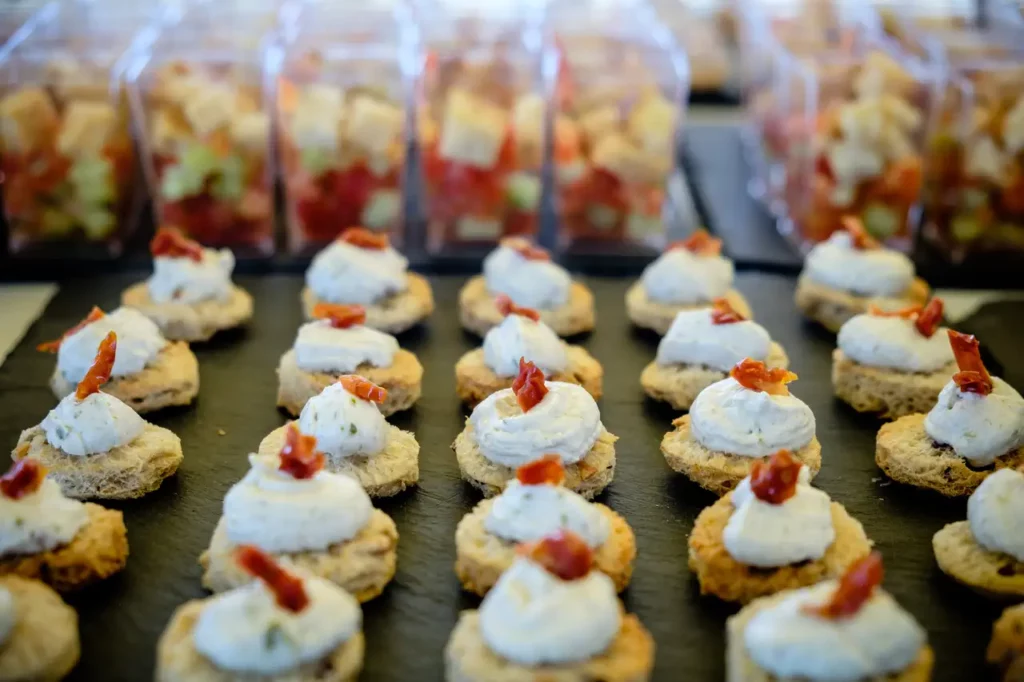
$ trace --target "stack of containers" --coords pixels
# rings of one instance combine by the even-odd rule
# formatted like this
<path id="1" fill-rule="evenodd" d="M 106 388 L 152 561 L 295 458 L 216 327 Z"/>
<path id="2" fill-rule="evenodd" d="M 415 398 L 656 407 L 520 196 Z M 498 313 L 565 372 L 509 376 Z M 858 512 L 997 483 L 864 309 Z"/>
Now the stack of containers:
<path id="1" fill-rule="evenodd" d="M 140 128 L 143 165 L 154 209 L 154 222 L 159 226 L 175 226 L 202 243 L 265 254 L 274 248 L 274 169 L 271 147 L 270 117 L 266 109 L 262 69 L 268 29 L 273 12 L 262 6 L 239 11 L 211 6 L 190 7 L 181 21 L 164 27 L 145 52 L 135 59 L 129 73 L 130 100 Z"/>
<path id="2" fill-rule="evenodd" d="M 403 6 L 359 8 L 348 5 L 338 8 L 321 5 L 301 6 L 283 33 L 279 52 L 267 59 L 268 82 L 275 83 L 270 107 L 277 119 L 278 147 L 284 190 L 286 227 L 291 251 L 320 247 L 347 227 L 359 225 L 375 231 L 388 232 L 397 243 L 403 238 L 407 154 L 411 119 L 412 55 L 415 41 Z"/>
<path id="3" fill-rule="evenodd" d="M 678 189 L 682 181 L 678 150 L 685 118 L 689 79 L 686 56 L 667 30 L 657 24 L 653 16 L 635 3 L 593 3 L 555 0 L 548 8 L 547 29 L 549 42 L 558 58 L 552 98 L 552 186 L 561 247 L 591 253 L 622 253 L 632 247 L 655 251 L 664 245 L 668 231 L 683 219 Z"/>
<path id="4" fill-rule="evenodd" d="M 141 202 L 128 104 L 125 94 L 124 67 L 134 41 L 145 39 L 144 27 L 159 17 L 127 7 L 68 2 L 48 4 L 27 24 L 14 45 L 9 46 L 0 65 L 0 163 L 4 175 L 3 192 L 8 231 L 8 249 L 12 254 L 43 255 L 113 256 L 120 253 L 125 240 L 135 228 Z"/>

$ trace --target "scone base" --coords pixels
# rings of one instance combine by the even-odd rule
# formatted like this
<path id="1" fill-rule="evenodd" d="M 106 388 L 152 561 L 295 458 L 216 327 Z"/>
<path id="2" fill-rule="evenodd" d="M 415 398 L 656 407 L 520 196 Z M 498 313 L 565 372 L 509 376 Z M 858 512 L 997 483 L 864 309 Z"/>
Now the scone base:
<path id="1" fill-rule="evenodd" d="M 960 521 L 946 525 L 935 534 L 932 542 L 936 560 L 941 570 L 947 575 L 986 597 L 997 600 L 1011 600 L 1018 601 L 1024 598 L 1024 564 L 1003 553 L 990 551 L 978 544 L 973 535 L 968 521 Z"/>
<path id="2" fill-rule="evenodd" d="M 1002 671 L 1001 679 L 1005 682 L 1016 682 L 1024 679 L 1024 603 L 1005 609 L 993 626 L 992 637 L 986 652 L 986 661 L 991 664 L 1000 667 Z"/>
<path id="3" fill-rule="evenodd" d="M 571 283 L 568 302 L 558 308 L 538 311 L 541 320 L 561 337 L 568 337 L 594 330 L 595 323 L 595 310 L 593 293 L 583 284 L 575 280 Z M 465 329 L 482 337 L 492 328 L 500 324 L 504 317 L 497 308 L 494 296 L 487 289 L 485 279 L 481 274 L 468 280 L 459 293 L 459 315 L 461 324 Z"/>
<path id="4" fill-rule="evenodd" d="M 15 602 L 18 620 L 8 640 L 0 650 L 0 669 L 4 680 L 33 681 L 61 680 L 69 674 L 78 662 L 80 655 L 80 644 L 77 612 L 66 604 L 54 590 L 37 580 L 8 575 L 0 577 L 0 586 L 10 592 Z"/>
<path id="5" fill-rule="evenodd" d="M 913 414 L 929 412 L 936 404 L 939 393 L 957 370 L 955 363 L 931 373 L 914 373 L 863 365 L 852 360 L 838 348 L 833 351 L 832 382 L 835 395 L 859 412 L 876 413 L 880 418 L 890 420 Z"/>
<path id="6" fill-rule="evenodd" d="M 366 309 L 366 326 L 388 333 L 397 334 L 408 330 L 427 318 L 434 310 L 433 294 L 429 282 L 423 277 L 411 272 L 407 274 L 408 289 L 376 303 L 362 306 Z M 306 320 L 312 319 L 312 312 L 316 305 L 321 302 L 308 287 L 304 287 L 301 293 L 301 299 Z"/>
<path id="7" fill-rule="evenodd" d="M 663 336 L 667 333 L 678 313 L 685 310 L 691 310 L 711 307 L 711 302 L 700 303 L 687 305 L 660 303 L 649 298 L 641 281 L 638 281 L 628 289 L 625 299 L 628 317 L 637 327 L 650 329 Z M 749 304 L 741 293 L 734 289 L 729 289 L 724 296 L 733 308 L 744 317 L 748 319 L 753 319 L 752 311 Z"/>
<path id="8" fill-rule="evenodd" d="M 855 315 L 866 312 L 872 304 L 888 310 L 895 310 L 914 305 L 923 305 L 929 297 L 930 289 L 925 281 L 916 277 L 909 288 L 898 297 L 865 297 L 838 290 L 813 282 L 805 275 L 801 275 L 798 280 L 795 295 L 795 304 L 804 316 L 820 324 L 833 333 L 837 333 L 842 325 Z"/>
<path id="9" fill-rule="evenodd" d="M 456 364 L 455 369 L 457 394 L 470 408 L 474 407 L 491 394 L 503 389 L 511 387 L 515 377 L 500 377 L 485 363 L 483 348 L 478 348 L 464 354 Z M 580 385 L 597 401 L 602 396 L 603 369 L 600 363 L 581 346 L 570 345 L 567 349 L 569 362 L 566 371 L 557 373 L 546 378 L 550 381 L 557 381 Z"/>
<path id="10" fill-rule="evenodd" d="M 250 321 L 253 315 L 253 300 L 250 294 L 236 285 L 232 285 L 229 298 L 225 301 L 209 300 L 191 304 L 178 302 L 158 303 L 152 300 L 146 282 L 141 282 L 125 290 L 122 294 L 122 305 L 136 309 L 157 324 L 165 338 L 174 341 L 199 342 L 207 341 L 218 332 L 239 327 Z"/>

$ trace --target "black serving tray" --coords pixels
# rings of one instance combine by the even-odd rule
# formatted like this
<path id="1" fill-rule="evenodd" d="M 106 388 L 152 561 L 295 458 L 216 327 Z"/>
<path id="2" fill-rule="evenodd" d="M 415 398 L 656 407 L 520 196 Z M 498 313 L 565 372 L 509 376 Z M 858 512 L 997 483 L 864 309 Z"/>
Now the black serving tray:
<path id="1" fill-rule="evenodd" d="M 194 407 L 160 412 L 149 419 L 180 434 L 186 457 L 176 477 L 140 501 L 109 505 L 124 510 L 132 552 L 125 572 L 68 599 L 80 613 L 83 654 L 71 679 L 110 682 L 152 679 L 156 642 L 176 605 L 203 596 L 197 557 L 206 546 L 220 512 L 223 494 L 248 468 L 246 457 L 266 434 L 286 421 L 275 408 L 277 359 L 290 345 L 301 317 L 298 299 L 302 279 L 294 275 L 240 276 L 239 282 L 255 296 L 256 316 L 248 330 L 225 335 L 195 349 L 200 361 L 202 391 Z M 598 304 L 598 330 L 580 341 L 606 366 L 602 416 L 607 429 L 619 436 L 616 479 L 600 500 L 625 516 L 636 532 L 639 554 L 625 603 L 652 632 L 657 644 L 655 680 L 719 681 L 724 677 L 724 621 L 736 608 L 702 596 L 687 566 L 686 538 L 698 513 L 716 498 L 667 468 L 658 447 L 676 412 L 644 398 L 637 377 L 655 353 L 657 338 L 630 327 L 622 305 L 627 279 L 588 278 Z M 861 521 L 886 560 L 886 586 L 926 628 L 937 655 L 936 681 L 988 679 L 983 652 L 998 608 L 942 576 L 933 559 L 930 537 L 946 523 L 965 518 L 965 504 L 888 482 L 872 462 L 877 420 L 858 415 L 832 398 L 829 375 L 833 337 L 801 321 L 792 303 L 794 280 L 781 275 L 740 273 L 737 287 L 748 297 L 759 320 L 785 346 L 801 379 L 792 388 L 815 412 L 824 465 L 816 482 Z M 437 311 L 425 326 L 401 337 L 402 345 L 418 354 L 426 369 L 422 399 L 414 409 L 391 420 L 400 427 L 414 431 L 422 447 L 420 486 L 378 505 L 395 518 L 400 532 L 398 572 L 382 596 L 363 607 L 367 647 L 364 681 L 440 680 L 443 675 L 443 647 L 461 609 L 477 607 L 478 600 L 463 593 L 453 572 L 455 526 L 480 498 L 461 478 L 450 446 L 467 416 L 455 395 L 453 367 L 460 355 L 480 343 L 457 327 L 456 297 L 463 278 L 434 277 Z M 133 277 L 123 274 L 67 283 L 0 370 L 0 443 L 12 449 L 21 430 L 39 422 L 56 402 L 46 386 L 55 358 L 32 350 L 37 343 L 56 337 L 82 317 L 93 303 L 111 309 Z M 988 322 L 989 334 L 998 333 L 998 326 Z"/>

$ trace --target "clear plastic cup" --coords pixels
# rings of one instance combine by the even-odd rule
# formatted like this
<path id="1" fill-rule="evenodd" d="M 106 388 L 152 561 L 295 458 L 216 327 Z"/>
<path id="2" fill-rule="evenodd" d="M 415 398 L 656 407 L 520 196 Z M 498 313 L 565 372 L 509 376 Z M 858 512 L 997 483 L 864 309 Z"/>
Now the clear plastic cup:
<path id="1" fill-rule="evenodd" d="M 733 66 L 729 52 L 728 41 L 721 28 L 718 18 L 713 12 L 713 4 L 689 2 L 683 0 L 650 0 L 657 21 L 661 21 L 671 32 L 676 42 L 685 49 L 690 69 L 691 91 L 721 91 L 730 86 L 733 80 Z"/>

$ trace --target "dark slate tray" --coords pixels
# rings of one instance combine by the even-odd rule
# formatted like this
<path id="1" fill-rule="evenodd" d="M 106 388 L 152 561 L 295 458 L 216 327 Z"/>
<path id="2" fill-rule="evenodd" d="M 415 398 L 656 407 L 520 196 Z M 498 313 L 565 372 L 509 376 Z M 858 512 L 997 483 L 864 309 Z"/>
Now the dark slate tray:
<path id="1" fill-rule="evenodd" d="M 274 409 L 277 358 L 290 345 L 300 321 L 298 276 L 242 277 L 239 282 L 255 295 L 257 315 L 250 329 L 197 348 L 201 369 L 202 392 L 195 407 L 156 414 L 152 420 L 180 434 L 186 458 L 177 476 L 140 501 L 116 505 L 125 512 L 132 554 L 125 572 L 70 599 L 81 615 L 83 657 L 72 679 L 111 682 L 152 679 L 156 640 L 177 604 L 203 595 L 196 559 L 211 537 L 225 491 L 247 470 L 246 454 L 254 450 L 263 436 L 286 420 Z M 606 367 L 605 397 L 601 405 L 605 425 L 619 437 L 617 478 L 601 499 L 626 517 L 637 533 L 639 553 L 632 585 L 625 595 L 626 604 L 651 630 L 657 642 L 656 680 L 720 681 L 724 676 L 724 621 L 735 608 L 701 596 L 686 566 L 686 540 L 695 516 L 715 498 L 666 467 L 658 446 L 676 413 L 643 397 L 637 377 L 656 349 L 656 338 L 630 328 L 622 304 L 626 279 L 589 279 L 599 304 L 598 331 L 581 341 Z M 875 420 L 857 415 L 832 398 L 828 375 L 833 338 L 801 322 L 791 302 L 793 283 L 788 277 L 742 273 L 737 280 L 763 324 L 786 347 L 801 378 L 793 390 L 815 410 L 825 463 L 817 482 L 861 521 L 886 559 L 886 586 L 924 625 L 937 652 L 936 681 L 958 681 L 985 677 L 982 656 L 997 609 L 944 577 L 935 565 L 930 536 L 946 523 L 965 518 L 965 504 L 888 483 L 873 464 Z M 424 328 L 401 337 L 402 344 L 418 354 L 426 368 L 423 398 L 415 410 L 392 421 L 416 434 L 422 446 L 420 487 L 378 505 L 395 518 L 401 535 L 397 577 L 381 597 L 365 606 L 366 664 L 363 679 L 377 681 L 438 680 L 443 676 L 442 650 L 460 609 L 476 607 L 478 601 L 463 594 L 453 573 L 455 525 L 480 497 L 461 481 L 450 443 L 461 429 L 465 414 L 454 393 L 453 363 L 479 342 L 459 330 L 454 306 L 461 278 L 442 277 L 433 279 L 439 310 Z M 31 349 L 77 322 L 93 303 L 112 308 L 130 277 L 122 276 L 68 283 L 0 370 L 0 443 L 12 448 L 21 429 L 38 423 L 55 402 L 45 385 L 55 360 Z"/>

